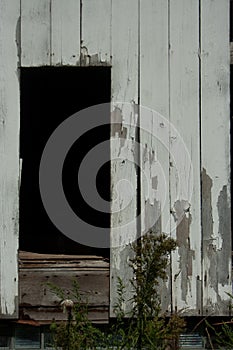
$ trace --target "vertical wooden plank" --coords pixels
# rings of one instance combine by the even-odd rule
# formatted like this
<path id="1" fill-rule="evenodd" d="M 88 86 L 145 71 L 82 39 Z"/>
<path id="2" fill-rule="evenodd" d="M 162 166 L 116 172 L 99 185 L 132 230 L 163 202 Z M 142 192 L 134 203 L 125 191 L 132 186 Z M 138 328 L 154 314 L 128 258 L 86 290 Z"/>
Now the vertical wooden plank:
<path id="1" fill-rule="evenodd" d="M 19 150 L 18 146 L 19 140 L 19 85 L 17 67 L 18 69 L 18 57 L 17 44 L 19 37 L 20 9 L 20 4 L 18 0 L 2 0 L 0 3 L 0 100 L 0 162 L 1 166 L 0 175 L 0 318 L 13 318 L 17 317 L 18 311 L 18 265 L 17 260 L 18 238 L 18 204 L 19 158 Z"/>
<path id="2" fill-rule="evenodd" d="M 111 63 L 111 0 L 100 0 L 96 1 L 90 0 L 82 0 L 82 16 L 81 23 L 82 21 L 81 36 L 81 65 L 105 65 Z"/>
<path id="3" fill-rule="evenodd" d="M 202 188 L 203 250 L 203 292 L 204 314 L 229 315 L 229 298 L 226 292 L 232 293 L 231 268 L 231 249 L 230 196 L 230 120 L 229 97 L 229 70 L 230 66 L 229 43 L 229 0 L 206 0 L 201 3 L 201 120 Z"/>
<path id="4" fill-rule="evenodd" d="M 126 299 L 130 298 L 130 294 L 131 286 L 129 280 L 132 276 L 128 265 L 131 253 L 131 249 L 129 245 L 137 236 L 137 173 L 136 166 L 138 157 L 135 142 L 136 136 L 138 92 L 138 5 L 136 0 L 119 0 L 112 3 L 112 58 L 113 62 L 112 77 L 112 100 L 111 151 L 111 191 L 112 195 L 111 234 L 110 295 L 110 315 L 114 316 L 113 310 L 117 300 L 117 276 L 121 277 L 126 288 Z"/>
<path id="5" fill-rule="evenodd" d="M 165 233 L 170 235 L 170 213 L 169 190 L 169 103 L 168 48 L 168 0 L 162 0 L 155 1 L 148 0 L 145 2 L 141 1 L 140 14 L 140 102 L 140 121 L 141 169 L 141 210 L 142 214 L 141 221 L 141 227 L 142 233 L 146 233 L 151 228 L 158 233 Z M 171 281 L 169 276 L 168 281 L 160 286 L 162 299 L 162 311 L 171 310 Z"/>
<path id="6" fill-rule="evenodd" d="M 69 0 L 65 1 L 61 0 L 51 0 L 51 57 L 52 65 L 75 65 L 79 64 L 80 52 L 80 1 L 74 0 Z"/>
<path id="7" fill-rule="evenodd" d="M 50 0 L 22 0 L 21 3 L 21 63 L 22 66 L 35 66 L 50 65 L 50 45 L 51 47 L 50 32 L 51 29 L 50 24 Z"/>
<path id="8" fill-rule="evenodd" d="M 201 234 L 200 211 L 200 149 L 199 96 L 199 12 L 198 0 L 170 0 L 170 123 L 170 187 L 171 209 L 171 226 L 172 236 L 178 241 L 178 248 L 172 255 L 172 288 L 173 308 L 179 310 L 183 309 L 186 314 L 196 315 L 201 314 L 201 278 L 202 274 L 201 257 Z"/>

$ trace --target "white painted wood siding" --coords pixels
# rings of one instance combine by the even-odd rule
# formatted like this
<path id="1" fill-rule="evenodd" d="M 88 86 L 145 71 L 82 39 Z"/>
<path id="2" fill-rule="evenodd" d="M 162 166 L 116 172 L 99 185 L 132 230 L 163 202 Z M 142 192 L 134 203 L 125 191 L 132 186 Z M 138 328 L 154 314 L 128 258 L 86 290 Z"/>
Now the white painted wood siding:
<path id="1" fill-rule="evenodd" d="M 145 233 L 152 227 L 156 234 L 163 232 L 170 236 L 170 212 L 169 189 L 169 80 L 168 33 L 169 28 L 168 7 L 168 0 L 163 0 L 155 1 L 149 0 L 145 2 L 141 2 L 140 13 L 140 102 L 141 106 L 140 111 L 140 138 L 141 152 L 140 156 L 141 162 L 141 210 L 142 214 L 141 219 L 141 227 L 142 233 Z M 168 280 L 160 286 L 162 298 L 162 309 L 171 311 L 171 277 L 168 268 Z"/>
<path id="2" fill-rule="evenodd" d="M 50 9 L 51 5 L 49 0 L 21 0 L 21 50 L 22 48 L 21 57 L 21 66 L 42 66 L 50 64 L 51 56 L 51 34 L 50 27 L 51 13 Z"/>
<path id="3" fill-rule="evenodd" d="M 100 0 L 96 1 L 90 0 L 82 0 L 82 11 L 81 16 L 82 20 L 81 35 L 81 65 L 109 65 L 111 61 L 111 10 L 112 2 L 109 0 Z"/>
<path id="4" fill-rule="evenodd" d="M 112 65 L 112 110 L 111 169 L 112 211 L 118 211 L 126 206 L 124 210 L 111 213 L 111 267 L 110 276 L 111 294 L 110 298 L 111 314 L 117 297 L 116 293 L 117 275 L 122 277 L 130 296 L 129 281 L 131 274 L 128 264 L 131 252 L 128 243 L 140 235 L 136 218 L 140 206 L 142 211 L 141 222 L 142 232 L 146 232 L 156 221 L 155 230 L 164 232 L 178 239 L 178 247 L 171 260 L 171 274 L 166 284 L 161 286 L 164 310 L 184 309 L 187 315 L 227 315 L 229 311 L 229 298 L 225 292 L 231 291 L 230 165 L 229 55 L 229 0 L 66 0 L 0 0 L 0 69 L 1 91 L 0 112 L 0 196 L 1 206 L 0 210 L 1 308 L 2 315 L 16 315 L 14 299 L 17 295 L 17 268 L 16 253 L 18 245 L 18 154 L 19 100 L 17 64 L 25 67 L 69 65 L 78 66 Z M 138 176 L 135 164 L 141 158 L 141 193 L 137 196 Z M 138 115 L 140 119 L 140 148 L 135 144 Z M 18 37 L 18 51 L 16 44 L 16 33 Z M 17 22 L 21 10 L 21 21 Z"/>
<path id="5" fill-rule="evenodd" d="M 80 1 L 74 0 L 51 0 L 51 23 L 49 20 L 50 25 L 51 37 L 51 65 L 75 65 L 79 64 L 80 54 Z"/>
<path id="6" fill-rule="evenodd" d="M 207 315 L 229 315 L 229 299 L 226 292 L 232 293 L 231 266 L 231 238 L 230 209 L 231 205 L 230 194 L 230 118 L 229 101 L 229 70 L 230 66 L 229 41 L 229 0 L 206 0 L 201 3 L 201 26 L 202 30 L 201 37 L 201 137 L 202 197 L 203 243 L 203 312 Z"/>
<path id="7" fill-rule="evenodd" d="M 171 235 L 177 240 L 178 248 L 172 255 L 172 292 L 173 308 L 179 310 L 183 309 L 186 314 L 196 315 L 201 314 L 201 278 L 202 273 L 201 266 L 201 232 L 200 209 L 200 157 L 199 92 L 199 7 L 197 1 L 189 0 L 170 0 L 170 121 L 171 125 L 170 132 L 170 182 L 171 214 Z"/>
<path id="8" fill-rule="evenodd" d="M 18 265 L 17 260 L 18 238 L 18 197 L 19 175 L 19 76 L 18 68 L 19 60 L 18 53 L 20 48 L 17 44 L 19 45 L 20 21 L 20 12 L 19 1 L 15 0 L 10 1 L 6 0 L 1 0 L 0 3 L 0 104 L 0 318 L 15 318 L 18 314 Z"/>
<path id="9" fill-rule="evenodd" d="M 111 261 L 110 274 L 110 315 L 113 316 L 113 310 L 117 300 L 117 276 L 121 277 L 127 289 L 126 298 L 130 297 L 131 286 L 129 280 L 132 276 L 128 265 L 131 252 L 129 245 L 137 236 L 137 173 L 135 165 L 138 156 L 135 143 L 136 139 L 136 131 L 138 108 L 138 55 L 138 3 L 134 0 L 119 0 L 112 3 L 112 64 L 114 68 L 112 71 L 112 123 L 111 156 L 112 161 L 111 170 L 112 212 L 111 219 L 111 243 L 112 247 L 110 261 Z M 130 305 L 126 305 L 126 310 Z"/>

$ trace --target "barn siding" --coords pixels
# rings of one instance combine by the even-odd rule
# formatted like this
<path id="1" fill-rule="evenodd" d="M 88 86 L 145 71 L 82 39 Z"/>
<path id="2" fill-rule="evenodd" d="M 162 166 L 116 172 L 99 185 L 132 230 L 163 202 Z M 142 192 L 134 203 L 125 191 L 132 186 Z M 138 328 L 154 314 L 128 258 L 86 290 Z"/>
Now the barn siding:
<path id="1" fill-rule="evenodd" d="M 79 64 L 80 56 L 80 2 L 76 0 L 51 0 L 50 12 L 50 21 L 47 23 L 50 23 L 51 43 L 50 42 L 51 52 L 50 54 L 51 58 L 51 65 L 74 65 Z"/>
<path id="2" fill-rule="evenodd" d="M 18 313 L 17 307 L 18 303 L 18 268 L 17 259 L 18 237 L 18 209 L 19 163 L 19 149 L 18 145 L 19 133 L 19 88 L 18 61 L 19 43 L 18 39 L 20 20 L 20 14 L 19 1 L 15 0 L 10 1 L 6 0 L 0 1 L 0 13 L 1 17 L 0 22 L 0 318 L 16 318 Z"/>
<path id="3" fill-rule="evenodd" d="M 121 277 L 127 289 L 126 299 L 131 297 L 130 291 L 131 287 L 129 280 L 131 277 L 131 272 L 128 267 L 130 255 L 130 250 L 129 243 L 135 240 L 137 236 L 137 195 L 136 191 L 137 185 L 137 171 L 135 165 L 138 156 L 135 143 L 137 137 L 136 132 L 138 112 L 138 32 L 138 3 L 133 0 L 121 0 L 112 2 L 112 30 L 111 34 L 112 46 L 112 89 L 112 115 L 111 120 L 114 124 L 112 126 L 111 155 L 111 173 L 112 209 L 113 213 L 111 216 L 111 244 L 112 246 L 110 260 L 110 315 L 113 316 L 113 310 L 117 300 L 117 276 Z M 131 192 L 128 191 L 131 185 Z M 129 305 L 125 305 L 127 310 Z"/>
<path id="4" fill-rule="evenodd" d="M 1 278 L 0 282 L 2 315 L 16 315 L 14 299 L 17 295 L 17 267 L 16 256 L 18 233 L 17 218 L 18 208 L 18 147 L 19 97 L 17 71 L 17 62 L 23 66 L 60 65 L 86 66 L 91 65 L 112 65 L 112 123 L 111 155 L 112 197 L 117 198 L 112 205 L 112 210 L 117 210 L 112 215 L 110 284 L 111 288 L 111 315 L 117 296 L 116 291 L 117 275 L 121 276 L 126 284 L 130 295 L 128 280 L 130 276 L 128 265 L 130 250 L 128 243 L 138 236 L 140 225 L 143 232 L 156 220 L 155 230 L 161 230 L 178 239 L 179 245 L 171 260 L 171 274 L 167 282 L 162 286 L 163 308 L 168 310 L 185 308 L 186 314 L 196 315 L 205 314 L 227 315 L 229 311 L 229 301 L 225 292 L 231 292 L 231 235 L 230 212 L 230 161 L 229 62 L 229 0 L 223 0 L 143 0 L 69 0 L 65 2 L 58 0 L 16 0 L 10 1 L 0 0 L 1 29 L 0 50 L 1 105 L 0 144 L 1 169 L 0 176 Z M 17 49 L 15 39 L 17 21 L 20 15 L 21 6 L 21 27 L 18 21 L 17 32 L 21 46 Z M 140 160 L 143 171 L 139 179 L 134 163 Z M 139 135 L 141 146 L 139 153 L 135 141 Z M 135 218 L 141 207 L 142 214 L 140 221 Z M 141 187 L 140 200 L 137 196 L 137 186 Z M 137 129 L 139 116 L 141 129 L 138 136 Z M 127 180 L 131 183 L 132 193 L 127 192 L 129 187 Z M 122 210 L 131 198 L 130 206 Z"/>
<path id="5" fill-rule="evenodd" d="M 155 232 L 165 232 L 170 236 L 170 217 L 169 184 L 169 79 L 169 61 L 168 44 L 169 18 L 168 14 L 169 4 L 168 0 L 161 0 L 157 1 L 149 0 L 140 4 L 140 93 L 140 134 L 141 156 L 140 158 L 142 171 L 141 180 L 141 229 L 144 234 L 152 226 Z M 166 282 L 160 285 L 162 297 L 162 306 L 163 310 L 171 310 L 171 280 L 170 269 L 167 270 L 169 277 Z"/>
<path id="6" fill-rule="evenodd" d="M 200 211 L 200 143 L 199 112 L 199 9 L 197 1 L 189 0 L 170 0 L 170 121 L 171 125 L 170 136 L 170 172 L 171 226 L 172 236 L 178 241 L 178 249 L 172 255 L 172 290 L 173 308 L 178 310 L 183 309 L 186 314 L 197 315 L 201 313 L 200 285 L 201 275 L 201 234 Z"/>
<path id="7" fill-rule="evenodd" d="M 50 10 L 51 6 L 50 1 L 46 0 L 21 0 L 21 66 L 38 66 L 49 65 L 51 61 L 51 33 L 50 28 L 51 12 Z"/>
<path id="8" fill-rule="evenodd" d="M 110 64 L 111 60 L 111 0 L 101 0 L 97 1 L 89 0 L 82 0 L 82 11 L 81 16 L 82 20 L 81 31 L 81 65 L 85 66 L 90 65 L 106 65 Z"/>
<path id="9" fill-rule="evenodd" d="M 229 36 L 229 0 L 208 0 L 201 3 L 201 26 L 202 30 L 201 37 L 201 154 L 202 186 L 203 258 L 203 311 L 205 315 L 213 314 L 218 315 L 229 314 L 229 299 L 226 292 L 232 293 L 231 266 L 231 233 L 230 210 L 230 142 L 229 77 L 230 59 Z"/>

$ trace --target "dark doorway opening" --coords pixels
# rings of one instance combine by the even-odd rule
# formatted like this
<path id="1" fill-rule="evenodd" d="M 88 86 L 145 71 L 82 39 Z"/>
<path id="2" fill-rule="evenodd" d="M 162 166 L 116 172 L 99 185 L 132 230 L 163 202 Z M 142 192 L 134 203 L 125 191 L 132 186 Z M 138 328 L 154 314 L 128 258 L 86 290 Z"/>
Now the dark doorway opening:
<path id="1" fill-rule="evenodd" d="M 231 138 L 231 151 L 230 149 L 231 156 L 231 168 L 232 166 L 232 160 L 233 142 L 233 137 L 232 135 L 233 131 L 232 127 L 233 109 L 233 65 L 231 61 L 230 64 L 230 118 Z M 233 0 L 231 0 L 230 3 L 230 43 L 232 43 L 233 41 Z M 233 232 L 231 231 L 232 232 L 231 237 L 231 249 L 233 253 Z M 231 191 L 231 205 L 233 202 L 233 195 Z M 231 170 L 231 185 L 233 180 L 232 173 L 232 168 Z M 232 268 L 233 266 L 233 258 L 232 260 Z"/>
<path id="2" fill-rule="evenodd" d="M 42 153 L 48 139 L 58 125 L 70 116 L 78 111 L 97 104 L 110 102 L 111 96 L 111 72 L 109 67 L 39 67 L 35 68 L 21 68 L 21 94 L 20 157 L 22 161 L 22 168 L 20 192 L 20 228 L 19 249 L 39 253 L 63 254 L 96 255 L 109 256 L 109 249 L 94 248 L 82 245 L 68 238 L 58 230 L 50 220 L 43 206 L 39 189 L 39 166 Z M 80 137 L 71 148 L 67 155 L 63 168 L 63 186 L 66 197 L 72 209 L 85 221 L 98 227 L 110 227 L 110 214 L 97 211 L 87 204 L 83 198 L 77 186 L 78 168 L 87 152 L 99 143 L 110 139 L 110 123 L 91 130 Z M 100 168 L 96 178 L 96 186 L 100 195 L 106 200 L 110 200 L 110 161 Z M 105 150 L 110 160 L 110 148 Z"/>
<path id="3" fill-rule="evenodd" d="M 232 160 L 233 142 L 233 131 L 232 127 L 233 109 L 233 65 L 231 61 L 230 68 L 230 119 L 231 137 L 231 146 L 230 150 L 231 154 L 231 168 L 232 166 Z M 231 0 L 230 3 L 230 39 L 229 37 L 231 44 L 233 41 L 233 0 Z M 231 203 L 233 203 L 233 193 L 231 189 Z M 233 251 L 233 231 L 232 234 L 232 243 L 231 241 L 232 249 L 232 253 Z M 231 185 L 232 183 L 232 169 L 231 171 Z M 232 261 L 232 267 L 233 265 L 233 259 Z M 231 188 L 232 190 L 232 185 Z"/>

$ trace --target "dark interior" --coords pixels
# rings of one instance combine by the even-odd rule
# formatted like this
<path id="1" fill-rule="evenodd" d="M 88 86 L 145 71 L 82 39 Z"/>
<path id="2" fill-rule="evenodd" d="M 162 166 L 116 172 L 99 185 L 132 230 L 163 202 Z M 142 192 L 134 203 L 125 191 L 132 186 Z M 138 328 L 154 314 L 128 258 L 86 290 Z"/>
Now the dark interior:
<path id="1" fill-rule="evenodd" d="M 68 238 L 57 229 L 50 220 L 43 206 L 39 189 L 39 166 L 42 153 L 48 139 L 58 125 L 74 113 L 90 106 L 102 103 L 110 102 L 111 80 L 109 67 L 40 67 L 35 68 L 21 68 L 21 113 L 20 136 L 20 156 L 23 160 L 20 191 L 20 233 L 19 248 L 23 250 L 41 253 L 95 255 L 109 256 L 109 249 L 104 249 L 85 246 L 75 242 Z M 105 124 L 82 135 L 73 145 L 67 155 L 63 168 L 63 187 L 68 202 L 77 215 L 87 222 L 98 227 L 110 227 L 110 214 L 98 212 L 86 204 L 79 191 L 77 184 L 78 168 L 87 152 L 99 143 L 105 140 L 109 140 L 110 134 L 110 124 Z M 110 161 L 98 171 L 96 182 L 98 191 L 103 198 L 109 200 L 110 194 Z M 110 156 L 110 147 L 104 151 Z"/>
<path id="2" fill-rule="evenodd" d="M 231 63 L 230 68 L 230 113 L 231 131 L 231 167 L 232 165 L 232 158 L 233 142 L 232 131 L 233 133 L 232 127 L 233 109 L 233 99 L 232 101 L 233 95 L 233 66 Z M 233 42 L 233 0 L 231 0 L 230 3 L 230 42 Z M 232 236 L 232 252 L 233 250 L 233 234 Z M 233 196 L 231 191 L 231 197 L 233 200 Z M 231 184 L 232 182 L 232 175 L 231 176 Z M 232 174 L 232 170 L 231 173 Z"/>
<path id="3" fill-rule="evenodd" d="M 232 155 L 233 145 L 232 128 L 233 108 L 233 103 L 232 99 L 233 95 L 233 64 L 231 64 L 230 67 L 230 112 L 231 130 L 231 167 L 232 165 Z M 230 42 L 233 42 L 233 0 L 231 0 L 230 3 Z M 233 234 L 232 232 L 231 243 L 231 249 L 233 252 Z M 232 182 L 232 175 L 231 176 L 231 184 Z M 233 198 L 232 196 L 232 192 L 231 194 L 231 198 Z M 232 174 L 232 170 L 231 173 Z"/>

